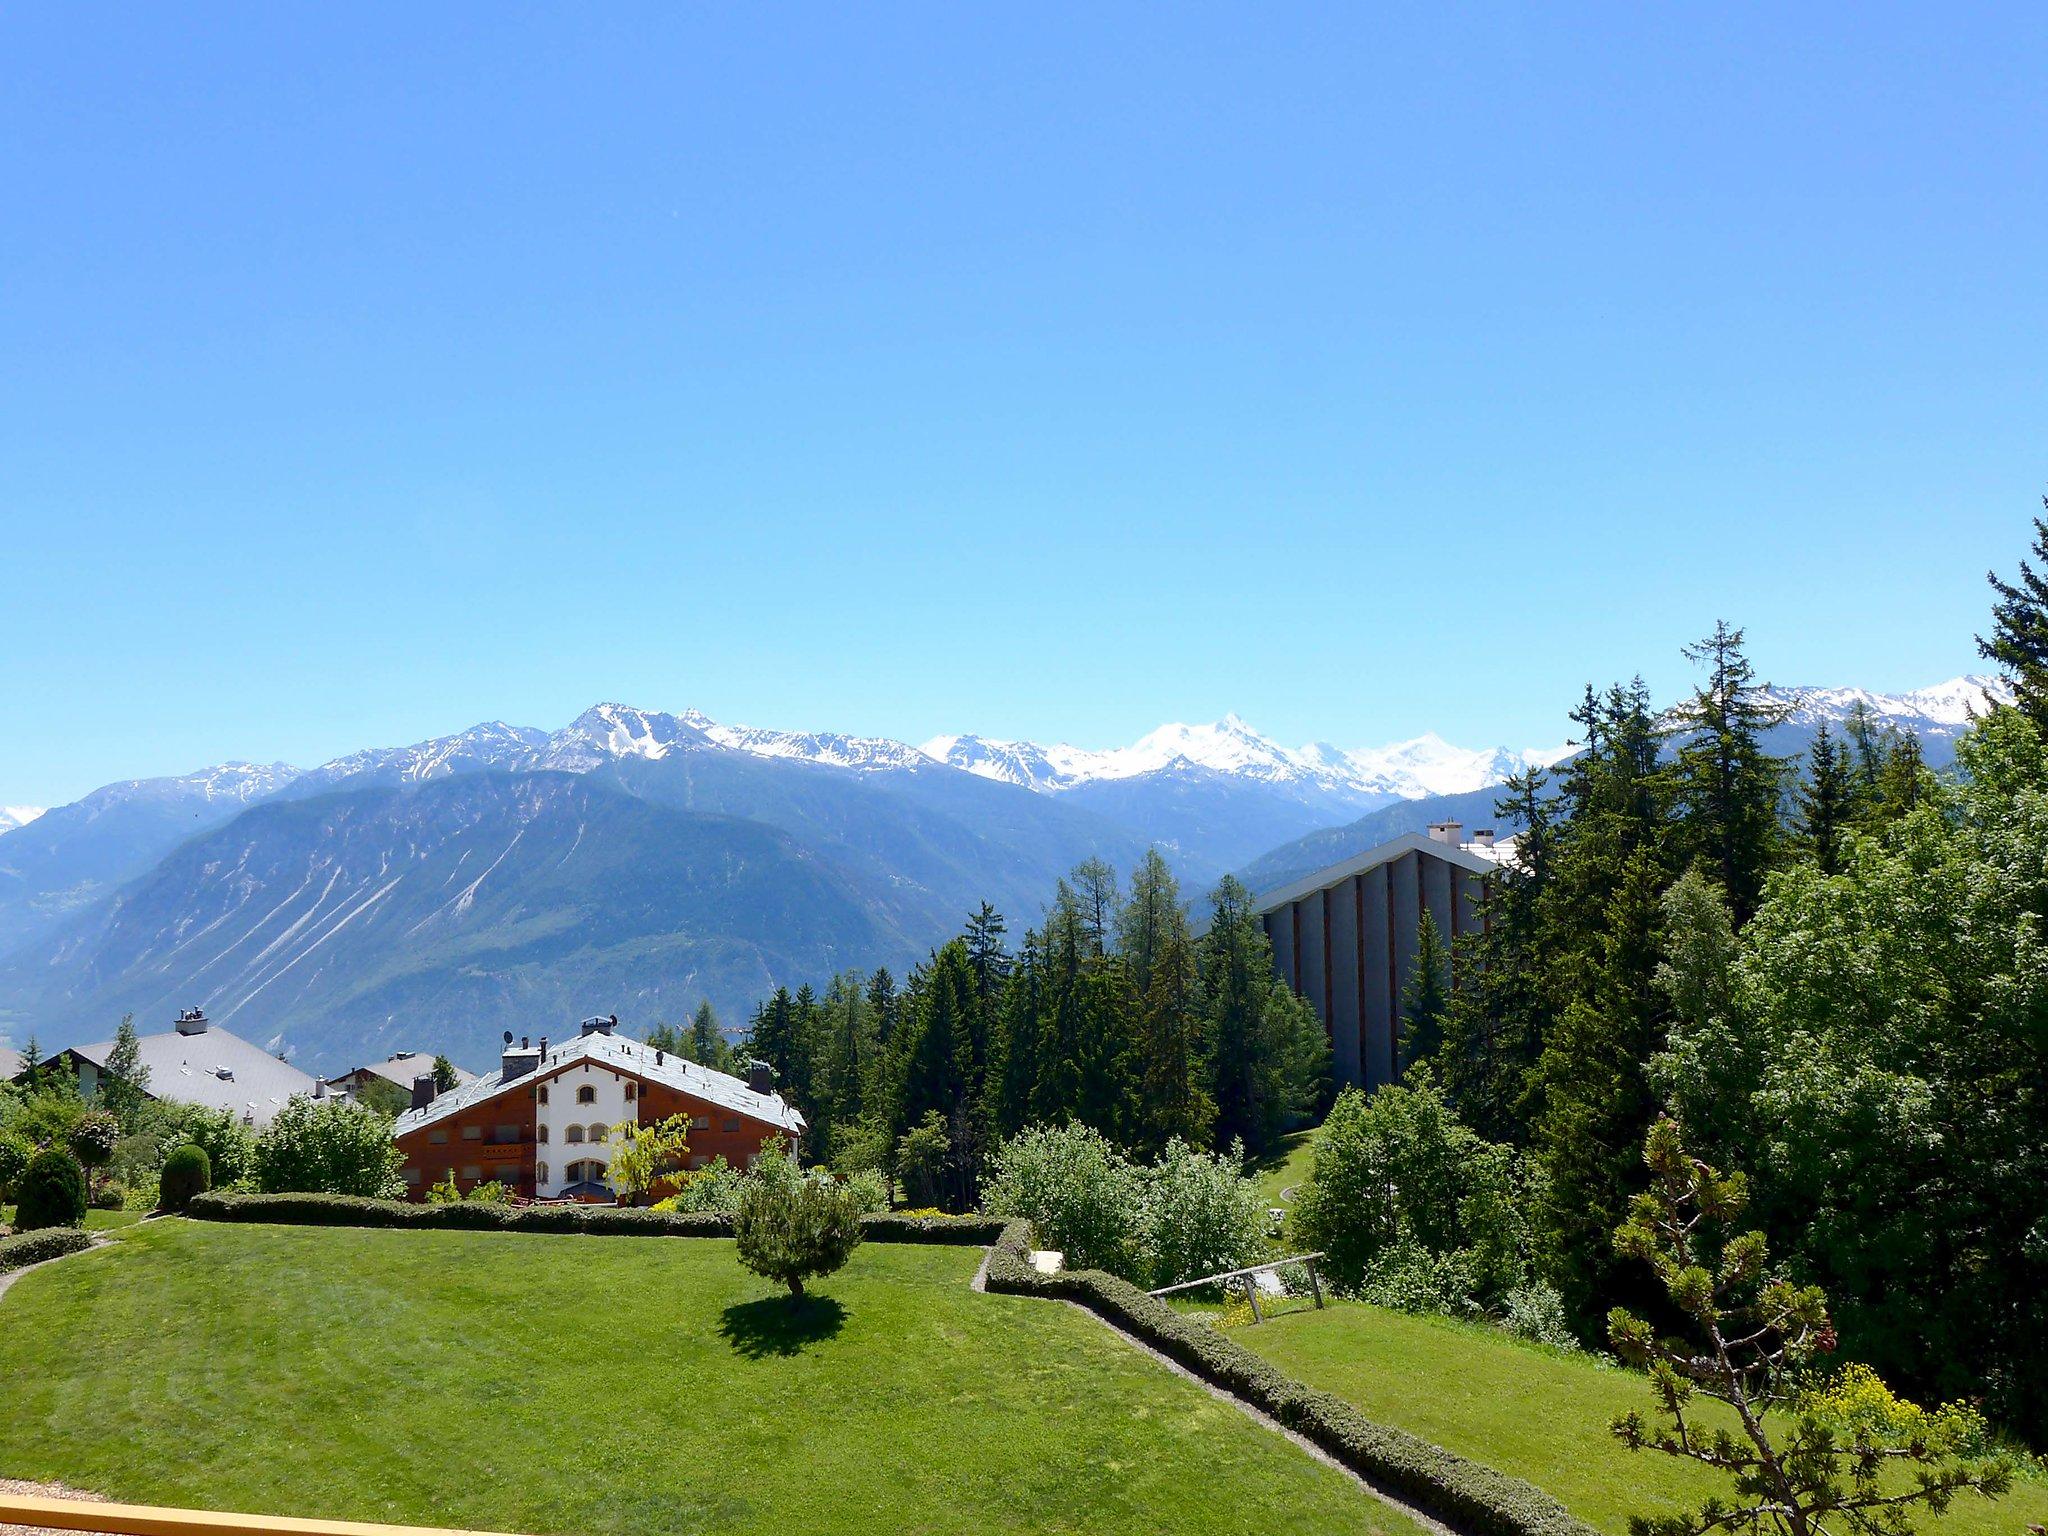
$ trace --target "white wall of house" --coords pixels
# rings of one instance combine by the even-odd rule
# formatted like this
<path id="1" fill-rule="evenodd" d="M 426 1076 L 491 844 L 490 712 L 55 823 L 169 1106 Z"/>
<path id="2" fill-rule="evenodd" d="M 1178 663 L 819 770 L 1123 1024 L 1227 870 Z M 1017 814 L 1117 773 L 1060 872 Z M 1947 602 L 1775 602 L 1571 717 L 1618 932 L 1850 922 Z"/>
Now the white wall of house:
<path id="1" fill-rule="evenodd" d="M 544 1198 L 558 1195 L 571 1182 L 570 1164 L 584 1161 L 608 1164 L 609 1152 L 601 1136 L 594 1143 L 588 1134 L 593 1125 L 609 1129 L 623 1122 L 637 1120 L 637 1103 L 626 1098 L 629 1085 L 637 1089 L 636 1082 L 604 1066 L 585 1061 L 538 1085 L 547 1090 L 547 1101 L 536 1105 L 537 1136 L 544 1127 L 546 1139 L 535 1146 L 536 1171 L 544 1167 L 548 1178 L 536 1180 L 536 1195 Z M 569 1139 L 572 1126 L 582 1133 L 579 1141 Z M 590 1092 L 590 1102 L 583 1102 L 583 1089 Z"/>

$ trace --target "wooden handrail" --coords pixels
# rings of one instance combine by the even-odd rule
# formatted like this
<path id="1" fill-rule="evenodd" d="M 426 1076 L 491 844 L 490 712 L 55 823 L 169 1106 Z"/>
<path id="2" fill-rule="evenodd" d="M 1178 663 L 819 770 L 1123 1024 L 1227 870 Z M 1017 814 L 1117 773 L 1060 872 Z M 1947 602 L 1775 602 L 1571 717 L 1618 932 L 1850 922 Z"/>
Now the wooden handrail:
<path id="1" fill-rule="evenodd" d="M 1321 1250 L 1221 1273 L 1156 1289 L 1147 1294 L 1155 1298 L 1181 1291 L 1209 1285 L 1226 1285 L 1233 1280 L 1242 1280 L 1255 1325 L 1263 1320 L 1253 1276 L 1295 1264 L 1305 1265 L 1313 1293 L 1316 1307 L 1320 1311 L 1325 1305 L 1323 1291 L 1316 1270 L 1316 1262 L 1326 1256 Z"/>
<path id="2" fill-rule="evenodd" d="M 1156 1297 L 1191 1288 L 1220 1283 L 1298 1263 L 1309 1264 L 1326 1256 L 1322 1251 L 1316 1251 L 1233 1270 L 1152 1290 L 1149 1294 Z"/>
<path id="3" fill-rule="evenodd" d="M 105 1533 L 109 1536 L 495 1536 L 491 1533 L 452 1532 L 430 1527 L 236 1513 L 21 1495 L 0 1494 L 0 1524 Z"/>

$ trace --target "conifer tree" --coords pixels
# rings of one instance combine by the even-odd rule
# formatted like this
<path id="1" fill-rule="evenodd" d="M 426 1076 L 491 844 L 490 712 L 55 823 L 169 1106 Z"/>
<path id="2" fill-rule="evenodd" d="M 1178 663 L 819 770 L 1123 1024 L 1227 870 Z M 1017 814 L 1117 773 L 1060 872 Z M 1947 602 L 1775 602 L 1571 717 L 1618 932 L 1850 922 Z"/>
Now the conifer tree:
<path id="1" fill-rule="evenodd" d="M 1175 1137 L 1197 1148 L 1209 1146 L 1216 1119 L 1216 1104 L 1203 1087 L 1203 1024 L 1195 954 L 1183 919 L 1177 932 L 1168 932 L 1152 965 L 1140 1025 L 1138 1101 L 1133 1142 L 1145 1154 L 1155 1156 Z"/>
<path id="2" fill-rule="evenodd" d="M 1434 1058 L 1443 1043 L 1445 1017 L 1451 996 L 1450 955 L 1432 914 L 1425 907 L 1418 922 L 1416 950 L 1411 973 L 1403 989 L 1399 1039 L 1399 1068 L 1404 1075 L 1418 1063 Z"/>
<path id="3" fill-rule="evenodd" d="M 452 1061 L 444 1054 L 436 1054 L 431 1068 L 436 1094 L 450 1092 L 460 1085 L 460 1077 Z"/>
<path id="4" fill-rule="evenodd" d="M 1150 993 L 1155 970 L 1167 945 L 1177 937 L 1185 942 L 1188 929 L 1177 882 L 1169 865 L 1156 848 L 1148 849 L 1131 878 L 1130 893 L 1118 911 L 1115 924 L 1117 948 L 1129 967 L 1134 988 L 1142 996 Z"/>
<path id="5" fill-rule="evenodd" d="M 2007 582 L 1992 571 L 1986 577 L 1996 594 L 1991 637 L 1977 637 L 1978 652 L 1997 665 L 2015 689 L 2017 707 L 2037 724 L 2048 724 L 2048 521 L 2038 516 L 2032 520 L 2035 534 L 2031 549 L 2033 560 L 2021 559 L 2017 582 Z"/>
<path id="6" fill-rule="evenodd" d="M 1307 1004 L 1295 997 L 1273 973 L 1270 945 L 1248 890 L 1234 877 L 1226 876 L 1213 893 L 1211 922 L 1197 952 L 1210 1060 L 1210 1091 L 1217 1107 L 1216 1140 L 1225 1145 L 1240 1137 L 1251 1152 L 1262 1153 L 1277 1142 L 1290 1116 L 1313 1109 L 1327 1082 L 1328 1051 L 1321 1024 Z"/>
<path id="7" fill-rule="evenodd" d="M 1779 811 L 1789 764 L 1763 747 L 1763 734 L 1786 719 L 1786 709 L 1770 699 L 1744 652 L 1744 632 L 1722 621 L 1709 637 L 1683 650 L 1686 657 L 1707 673 L 1691 698 L 1674 712 L 1680 737 L 1671 770 L 1681 851 L 1703 861 L 1724 890 L 1738 925 L 1747 921 L 1760 899 L 1764 878 L 1777 856 L 1780 842 Z"/>
<path id="8" fill-rule="evenodd" d="M 686 1042 L 678 1050 L 697 1063 L 719 1071 L 730 1070 L 731 1053 L 709 998 L 701 999 L 694 1013 Z"/>
<path id="9" fill-rule="evenodd" d="M 22 1055 L 22 1068 L 18 1078 L 25 1091 L 33 1093 L 41 1087 L 44 1059 L 37 1038 L 31 1033 Z"/>
<path id="10" fill-rule="evenodd" d="M 138 1038 L 131 1013 L 123 1016 L 100 1079 L 98 1097 L 115 1119 L 124 1134 L 134 1132 L 137 1118 L 146 1099 L 150 1072 L 141 1062 Z"/>
<path id="11" fill-rule="evenodd" d="M 1810 751 L 1808 774 L 1798 793 L 1799 835 L 1823 874 L 1832 875 L 1839 869 L 1842 843 L 1853 815 L 1851 772 L 1847 749 L 1833 737 L 1825 721 L 1821 722 Z"/>
<path id="12" fill-rule="evenodd" d="M 1445 1042 L 1437 1066 L 1444 1094 L 1466 1123 L 1490 1141 L 1522 1144 L 1528 1140 L 1528 1124 L 1519 1112 L 1528 1075 L 1542 1049 L 1550 1015 L 1544 984 L 1545 954 L 1538 941 L 1554 841 L 1553 812 L 1542 771 L 1533 769 L 1505 780 L 1495 814 L 1518 828 L 1514 859 L 1490 877 L 1477 929 L 1459 938 L 1459 978 L 1444 1017 Z"/>

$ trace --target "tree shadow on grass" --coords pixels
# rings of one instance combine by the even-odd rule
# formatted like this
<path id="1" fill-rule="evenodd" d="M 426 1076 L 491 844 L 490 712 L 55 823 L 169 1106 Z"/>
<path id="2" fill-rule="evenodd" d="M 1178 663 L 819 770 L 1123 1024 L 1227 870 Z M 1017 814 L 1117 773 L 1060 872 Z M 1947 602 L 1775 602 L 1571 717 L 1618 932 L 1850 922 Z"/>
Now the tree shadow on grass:
<path id="1" fill-rule="evenodd" d="M 808 1295 L 800 1299 L 785 1296 L 771 1297 L 729 1306 L 723 1310 L 720 1332 L 736 1352 L 752 1359 L 799 1354 L 808 1347 L 838 1335 L 847 1314 L 839 1301 L 828 1296 Z"/>

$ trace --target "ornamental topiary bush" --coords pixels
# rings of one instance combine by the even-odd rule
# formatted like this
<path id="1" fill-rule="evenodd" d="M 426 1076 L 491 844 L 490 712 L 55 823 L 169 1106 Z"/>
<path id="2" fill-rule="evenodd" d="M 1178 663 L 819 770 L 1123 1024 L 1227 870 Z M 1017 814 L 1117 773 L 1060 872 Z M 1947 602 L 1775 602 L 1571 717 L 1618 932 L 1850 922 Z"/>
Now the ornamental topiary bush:
<path id="1" fill-rule="evenodd" d="M 211 1162 L 205 1149 L 195 1144 L 187 1143 L 174 1148 L 166 1157 L 160 1173 L 159 1192 L 159 1208 L 167 1212 L 184 1213 L 195 1197 L 206 1192 L 211 1186 Z"/>
<path id="2" fill-rule="evenodd" d="M 21 1178 L 15 1226 L 22 1232 L 61 1227 L 82 1227 L 87 1210 L 85 1173 L 75 1155 L 53 1146 L 36 1154 Z"/>
<path id="3" fill-rule="evenodd" d="M 732 1222 L 741 1262 L 753 1272 L 788 1285 L 793 1299 L 802 1299 L 805 1280 L 841 1269 L 863 1237 L 859 1194 L 828 1179 L 801 1178 L 794 1181 L 768 1180 L 748 1183 Z"/>

